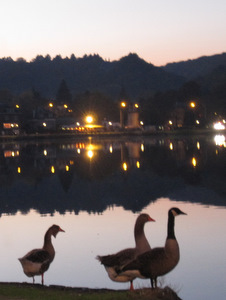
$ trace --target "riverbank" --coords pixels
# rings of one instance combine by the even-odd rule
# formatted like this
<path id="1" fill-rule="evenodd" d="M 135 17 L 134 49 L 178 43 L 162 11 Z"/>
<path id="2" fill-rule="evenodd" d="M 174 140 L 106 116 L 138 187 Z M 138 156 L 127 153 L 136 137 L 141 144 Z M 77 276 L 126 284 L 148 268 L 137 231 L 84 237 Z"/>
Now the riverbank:
<path id="1" fill-rule="evenodd" d="M 226 130 L 201 129 L 181 129 L 179 130 L 170 130 L 165 131 L 161 130 L 157 131 L 151 131 L 131 130 L 119 131 L 87 132 L 69 132 L 39 133 L 31 134 L 9 135 L 0 135 L 0 142 L 12 141 L 41 140 L 65 139 L 84 139 L 88 137 L 107 138 L 115 138 L 138 137 L 168 137 L 175 138 L 183 136 L 201 136 L 221 134 L 226 134 Z"/>
<path id="2" fill-rule="evenodd" d="M 76 288 L 61 286 L 43 286 L 38 284 L 18 283 L 0 283 L 0 300 L 43 300 L 78 300 L 76 299 L 85 300 L 115 300 L 113 299 L 122 300 L 160 300 L 181 300 L 173 290 L 169 287 L 154 289 L 144 288 L 146 289 L 138 289 L 134 291 L 122 290 L 98 289 L 80 288 Z"/>

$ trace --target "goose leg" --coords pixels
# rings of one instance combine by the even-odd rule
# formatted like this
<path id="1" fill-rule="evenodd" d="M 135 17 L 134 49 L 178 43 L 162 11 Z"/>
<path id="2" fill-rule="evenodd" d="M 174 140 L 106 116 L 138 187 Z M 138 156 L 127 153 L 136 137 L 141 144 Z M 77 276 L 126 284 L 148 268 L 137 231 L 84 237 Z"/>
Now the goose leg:
<path id="1" fill-rule="evenodd" d="M 42 286 L 44 283 L 44 273 L 41 274 L 42 282 Z"/>
<path id="2" fill-rule="evenodd" d="M 134 290 L 133 281 L 131 279 L 130 284 L 130 290 L 133 291 Z"/>
<path id="3" fill-rule="evenodd" d="M 157 278 L 154 278 L 155 289 L 156 287 L 157 289 Z"/>

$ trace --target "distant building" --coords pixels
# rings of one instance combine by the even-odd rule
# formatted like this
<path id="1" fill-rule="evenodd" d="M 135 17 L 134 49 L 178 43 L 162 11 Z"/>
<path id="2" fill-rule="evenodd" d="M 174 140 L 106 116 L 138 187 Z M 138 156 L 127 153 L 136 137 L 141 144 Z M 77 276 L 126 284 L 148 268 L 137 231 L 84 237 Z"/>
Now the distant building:
<path id="1" fill-rule="evenodd" d="M 140 121 L 139 104 L 137 103 L 133 103 L 129 105 L 127 119 L 127 124 L 126 128 L 131 129 L 136 129 L 141 128 Z"/>
<path id="2" fill-rule="evenodd" d="M 16 135 L 20 133 L 21 125 L 21 114 L 13 107 L 7 104 L 1 103 L 0 104 L 0 134 L 3 135 Z"/>
<path id="3" fill-rule="evenodd" d="M 33 115 L 32 119 L 28 120 L 26 123 L 26 127 L 25 129 L 27 133 L 41 132 L 45 132 L 54 131 L 56 130 L 56 118 L 55 118 L 53 113 L 40 107 L 39 107 L 34 110 L 33 111 Z"/>

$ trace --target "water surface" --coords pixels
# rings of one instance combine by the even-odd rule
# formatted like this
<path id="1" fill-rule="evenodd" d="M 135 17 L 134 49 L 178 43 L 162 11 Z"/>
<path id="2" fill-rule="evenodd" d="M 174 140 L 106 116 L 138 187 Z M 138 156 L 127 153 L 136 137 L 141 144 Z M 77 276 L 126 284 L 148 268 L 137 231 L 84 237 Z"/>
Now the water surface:
<path id="1" fill-rule="evenodd" d="M 159 280 L 160 285 L 171 285 L 182 299 L 223 299 L 225 295 L 226 262 L 224 258 L 226 242 L 225 167 L 226 150 L 224 136 L 211 136 L 207 138 L 151 139 L 94 140 L 90 139 L 27 143 L 5 143 L 0 145 L 1 173 L 0 193 L 1 261 L 2 271 L 0 277 L 0 281 L 21 282 L 33 282 L 25 276 L 17 259 L 30 250 L 42 246 L 44 233 L 53 224 L 59 224 L 66 232 L 60 233 L 53 241 L 56 252 L 55 259 L 45 276 L 45 285 L 55 284 L 78 287 L 126 289 L 130 283 L 118 283 L 110 281 L 104 268 L 95 258 L 97 254 L 109 254 L 134 245 L 133 229 L 136 218 L 140 212 L 149 213 L 157 222 L 145 224 L 145 233 L 152 247 L 165 245 L 168 209 L 175 206 L 186 212 L 188 216 L 177 216 L 175 223 L 175 232 L 180 246 L 181 258 L 177 268 Z M 136 288 L 151 286 L 149 280 L 140 280 L 136 279 L 134 283 Z M 36 276 L 36 282 L 40 283 L 40 278 Z"/>

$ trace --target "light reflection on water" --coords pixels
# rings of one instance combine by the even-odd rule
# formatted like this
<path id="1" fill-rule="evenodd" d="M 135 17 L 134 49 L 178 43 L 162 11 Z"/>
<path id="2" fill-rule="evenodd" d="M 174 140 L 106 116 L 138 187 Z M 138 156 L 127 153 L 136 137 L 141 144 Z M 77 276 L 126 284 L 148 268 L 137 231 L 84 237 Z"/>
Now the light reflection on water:
<path id="1" fill-rule="evenodd" d="M 14 147 L 18 152 L 12 158 L 6 144 L 1 150 L 5 157 L 1 159 L 2 178 L 0 187 L 1 201 L 0 235 L 1 249 L 1 268 L 0 281 L 21 282 L 33 281 L 25 276 L 17 259 L 32 249 L 42 247 L 44 233 L 53 224 L 59 224 L 66 232 L 58 235 L 53 241 L 56 252 L 55 259 L 45 276 L 45 283 L 79 287 L 126 289 L 130 284 L 115 283 L 109 279 L 105 270 L 95 258 L 99 254 L 109 254 L 134 245 L 133 228 L 138 213 L 143 212 L 149 213 L 156 221 L 145 225 L 146 235 L 152 247 L 164 245 L 166 236 L 167 212 L 173 206 L 177 206 L 189 215 L 176 217 L 175 227 L 176 235 L 180 245 L 181 259 L 175 270 L 160 280 L 164 286 L 168 284 L 176 290 L 182 299 L 223 299 L 225 294 L 226 262 L 224 258 L 225 254 L 226 238 L 224 231 L 226 223 L 225 194 L 225 150 L 223 146 L 204 140 L 152 140 L 135 142 L 131 141 L 99 143 L 91 147 L 89 140 L 87 150 L 93 152 L 92 157 L 85 156 L 86 143 L 59 144 L 56 148 L 49 145 L 28 146 L 25 152 L 23 144 Z M 150 286 L 149 280 L 135 280 L 135 288 Z M 7 181 L 7 174 L 14 174 L 12 182 Z M 40 278 L 36 277 L 36 282 L 40 283 Z M 127 170 L 122 167 L 126 162 Z M 195 167 L 193 157 L 196 162 Z"/>

